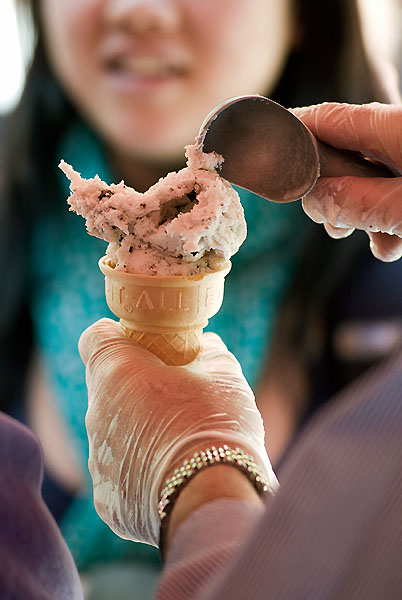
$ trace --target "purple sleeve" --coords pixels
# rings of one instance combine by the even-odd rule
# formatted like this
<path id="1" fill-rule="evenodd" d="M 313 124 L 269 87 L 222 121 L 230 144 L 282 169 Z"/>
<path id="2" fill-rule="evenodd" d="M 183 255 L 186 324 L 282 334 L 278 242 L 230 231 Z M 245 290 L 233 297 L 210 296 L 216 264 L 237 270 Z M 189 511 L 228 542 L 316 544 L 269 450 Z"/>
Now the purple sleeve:
<path id="1" fill-rule="evenodd" d="M 52 517 L 42 499 L 40 491 L 42 476 L 42 459 L 41 450 L 35 437 L 27 428 L 8 416 L 0 412 L 0 597 L 9 600 L 83 600 L 80 581 L 71 555 Z"/>
<path id="2" fill-rule="evenodd" d="M 355 600 L 402 599 L 402 517 L 402 353 L 339 397 L 308 426 L 294 446 L 280 475 L 281 489 L 259 517 L 240 501 L 218 500 L 199 509 L 180 528 L 169 551 L 157 598 L 161 600 L 243 600 L 248 597 L 257 600 L 325 600 L 329 598 Z"/>
<path id="3" fill-rule="evenodd" d="M 180 529 L 169 551 L 168 560 L 165 567 L 162 585 L 157 596 L 158 600 L 174 598 L 175 600 L 188 599 L 194 599 L 205 590 L 205 586 L 213 584 L 216 578 L 241 548 L 245 538 L 249 537 L 254 524 L 259 521 L 264 509 L 246 502 L 230 499 L 221 499 L 207 504 L 193 513 L 192 517 L 185 522 Z"/>

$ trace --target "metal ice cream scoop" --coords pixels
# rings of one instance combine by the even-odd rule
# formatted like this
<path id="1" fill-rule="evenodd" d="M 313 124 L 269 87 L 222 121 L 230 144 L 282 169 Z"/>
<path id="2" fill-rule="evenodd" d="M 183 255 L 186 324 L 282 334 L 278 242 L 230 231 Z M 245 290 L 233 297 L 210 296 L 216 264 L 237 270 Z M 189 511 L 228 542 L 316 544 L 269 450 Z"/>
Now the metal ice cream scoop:
<path id="1" fill-rule="evenodd" d="M 289 202 L 299 199 L 312 189 L 320 175 L 333 177 L 347 175 L 370 177 L 391 177 L 395 175 L 385 166 L 375 163 L 354 152 L 338 150 L 317 140 L 309 129 L 291 112 L 279 104 L 263 96 L 254 95 L 229 99 L 215 108 L 206 118 L 200 129 L 200 141 L 204 152 L 214 151 L 223 156 L 224 160 L 220 174 L 230 182 L 275 202 Z"/>

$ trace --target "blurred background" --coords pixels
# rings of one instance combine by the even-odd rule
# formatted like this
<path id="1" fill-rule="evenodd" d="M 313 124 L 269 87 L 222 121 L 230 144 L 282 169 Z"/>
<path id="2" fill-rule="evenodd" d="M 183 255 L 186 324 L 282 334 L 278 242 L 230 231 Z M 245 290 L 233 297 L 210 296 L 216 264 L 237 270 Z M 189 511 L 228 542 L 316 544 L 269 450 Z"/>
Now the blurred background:
<path id="1" fill-rule="evenodd" d="M 186 123 L 183 132 L 194 132 L 201 121 L 197 110 L 210 110 L 209 98 L 222 98 L 220 89 L 212 93 L 217 80 L 228 78 L 223 89 L 240 89 L 247 73 L 237 62 L 219 61 L 218 76 L 209 78 L 202 68 L 194 88 L 184 86 L 181 106 L 191 107 L 186 116 L 168 103 L 142 120 L 141 106 L 122 110 L 125 103 L 97 104 L 100 99 L 74 63 L 81 92 L 90 89 L 90 116 L 98 115 L 92 126 L 71 109 L 46 64 L 44 53 L 38 52 L 24 106 L 18 115 L 0 119 L 0 154 L 1 170 L 0 269 L 7 286 L 0 295 L 5 308 L 0 310 L 0 408 L 30 424 L 43 444 L 46 468 L 43 493 L 69 545 L 84 582 L 87 600 L 111 599 L 149 598 L 161 566 L 157 552 L 148 546 L 123 542 L 101 523 L 93 508 L 92 489 L 87 470 L 87 438 L 84 425 L 86 402 L 84 370 L 76 348 L 80 332 L 106 312 L 103 277 L 94 266 L 106 247 L 102 241 L 87 237 L 84 225 L 65 208 L 69 184 L 56 168 L 61 155 L 87 178 L 99 173 L 103 179 L 124 178 L 130 186 L 146 189 L 175 164 L 185 135 L 170 139 L 171 124 Z M 254 196 L 244 193 L 242 198 L 253 235 L 233 270 L 225 294 L 226 309 L 212 325 L 249 369 L 265 421 L 269 423 L 267 445 L 275 467 L 305 421 L 337 391 L 391 351 L 402 332 L 402 261 L 386 264 L 372 259 L 365 235 L 355 234 L 341 244 L 330 239 L 323 229 L 310 223 L 296 204 L 285 206 L 257 202 Z M 257 56 L 276 47 L 285 59 L 279 81 L 266 87 L 268 95 L 287 106 L 333 99 L 361 102 L 396 97 L 397 71 L 402 81 L 402 0 L 293 0 L 292 35 L 288 35 L 279 10 L 269 35 L 263 30 Z M 28 20 L 18 25 L 13 0 L 0 0 L 0 116 L 14 109 L 20 97 L 34 41 Z M 218 23 L 213 38 L 220 41 L 219 30 L 241 41 L 244 14 L 236 10 L 242 3 L 232 2 L 234 12 L 243 18 L 228 21 L 228 9 L 220 12 L 201 1 L 194 22 Z M 43 6 L 52 6 L 48 32 L 63 31 L 63 7 L 72 7 L 78 22 L 82 22 L 82 6 L 101 6 L 100 19 L 113 0 L 46 1 Z M 130 15 L 138 26 L 138 7 L 158 16 L 165 2 L 115 2 L 123 9 L 115 27 L 125 32 Z M 288 6 L 282 0 L 247 3 L 252 34 L 260 8 Z M 234 49 L 246 55 L 244 66 L 258 65 L 250 35 L 245 44 L 233 43 Z M 162 160 L 147 138 L 160 128 L 160 139 L 167 149 Z M 357 1 L 364 10 L 363 37 L 369 52 L 364 52 L 356 12 Z M 273 74 L 271 61 L 261 61 L 258 76 Z M 272 34 L 281 30 L 287 39 L 281 51 Z M 199 95 L 201 109 L 191 110 L 198 103 L 186 98 L 187 91 Z M 97 56 L 92 45 L 84 46 L 85 58 Z M 125 73 L 124 60 L 117 60 L 118 71 Z M 162 76 L 169 64 L 159 60 Z M 141 60 L 132 72 L 141 76 Z M 177 8 L 193 6 L 177 0 Z M 154 116 L 161 120 L 161 127 L 154 127 Z M 73 34 L 66 52 L 75 46 Z M 125 125 L 132 127 L 136 134 L 127 133 Z M 93 21 L 96 32 L 103 21 Z"/>
<path id="2" fill-rule="evenodd" d="M 17 28 L 17 22 L 12 0 L 0 0 L 0 113 L 4 113 L 14 106 L 20 95 L 23 83 L 25 67 L 28 63 L 30 57 L 31 35 L 29 30 L 25 28 L 24 35 L 19 35 Z M 401 76 L 402 70 L 402 0 L 360 0 L 361 4 L 367 5 L 368 11 L 365 25 L 366 37 L 366 43 L 376 47 L 379 60 L 383 57 L 390 58 L 397 66 Z"/>

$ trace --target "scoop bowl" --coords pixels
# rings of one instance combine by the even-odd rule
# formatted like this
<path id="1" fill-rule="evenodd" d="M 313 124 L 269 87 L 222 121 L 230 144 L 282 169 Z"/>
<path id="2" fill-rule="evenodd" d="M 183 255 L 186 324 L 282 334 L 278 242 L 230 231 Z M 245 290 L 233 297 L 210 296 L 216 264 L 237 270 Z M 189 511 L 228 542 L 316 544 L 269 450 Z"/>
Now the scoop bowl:
<path id="1" fill-rule="evenodd" d="M 386 166 L 375 163 L 357 153 L 339 150 L 320 142 L 296 115 L 276 102 L 260 95 L 251 95 L 232 98 L 225 101 L 211 111 L 202 124 L 198 139 L 204 152 L 216 152 L 224 158 L 220 174 L 231 183 L 251 191 L 269 200 L 277 202 L 288 202 L 298 200 L 312 190 L 319 176 L 332 177 L 347 175 L 366 177 L 393 177 L 394 175 Z"/>

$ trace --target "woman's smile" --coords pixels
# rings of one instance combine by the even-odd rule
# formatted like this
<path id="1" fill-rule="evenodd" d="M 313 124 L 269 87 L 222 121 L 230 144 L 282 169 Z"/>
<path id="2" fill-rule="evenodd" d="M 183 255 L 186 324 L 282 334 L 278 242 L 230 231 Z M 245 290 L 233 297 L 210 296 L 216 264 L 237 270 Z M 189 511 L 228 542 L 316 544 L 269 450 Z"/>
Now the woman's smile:
<path id="1" fill-rule="evenodd" d="M 176 45 L 161 43 L 145 46 L 122 41 L 115 43 L 106 42 L 101 49 L 101 62 L 100 66 L 108 83 L 116 93 L 130 94 L 133 100 L 142 100 L 155 101 L 155 95 L 159 93 L 166 93 L 167 88 L 178 93 L 181 86 L 185 85 L 191 75 L 192 61 L 189 52 Z"/>

